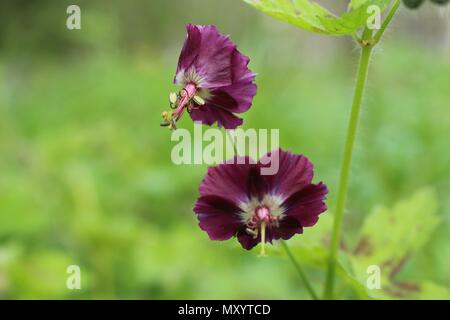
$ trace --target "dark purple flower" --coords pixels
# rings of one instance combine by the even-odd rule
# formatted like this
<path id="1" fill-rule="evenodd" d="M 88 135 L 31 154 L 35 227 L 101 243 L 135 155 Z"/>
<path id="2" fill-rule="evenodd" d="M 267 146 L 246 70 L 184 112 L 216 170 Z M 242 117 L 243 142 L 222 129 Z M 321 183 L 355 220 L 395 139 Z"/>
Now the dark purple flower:
<path id="1" fill-rule="evenodd" d="M 227 129 L 233 129 L 242 124 L 243 120 L 235 115 L 235 113 L 242 113 L 248 110 L 256 93 L 255 76 L 248 68 L 249 58 L 239 52 L 236 46 L 228 37 L 220 34 L 215 26 L 197 26 L 189 24 L 187 28 L 187 36 L 180 55 L 174 83 L 183 87 L 179 94 L 171 93 L 170 98 L 171 107 L 176 110 L 172 112 L 163 112 L 164 121 L 162 125 L 173 127 L 186 109 L 194 121 L 200 121 L 204 124 L 211 125 L 217 122 L 218 126 Z"/>
<path id="2" fill-rule="evenodd" d="M 324 183 L 312 184 L 313 174 L 313 165 L 305 156 L 279 150 L 275 150 L 256 162 L 246 156 L 244 165 L 244 159 L 240 158 L 241 162 L 235 158 L 230 162 L 214 167 L 210 167 L 199 188 L 200 196 L 195 205 L 194 210 L 198 218 L 200 228 L 208 233 L 211 240 L 227 240 L 235 235 L 243 248 L 250 250 L 261 241 L 263 243 L 278 239 L 290 239 L 293 235 L 303 233 L 303 228 L 313 226 L 319 219 L 319 215 L 326 210 L 325 197 L 329 190 Z M 261 175 L 261 169 L 268 158 L 279 156 L 279 171 L 273 175 Z M 262 245 L 262 254 L 264 254 L 264 245 Z"/>

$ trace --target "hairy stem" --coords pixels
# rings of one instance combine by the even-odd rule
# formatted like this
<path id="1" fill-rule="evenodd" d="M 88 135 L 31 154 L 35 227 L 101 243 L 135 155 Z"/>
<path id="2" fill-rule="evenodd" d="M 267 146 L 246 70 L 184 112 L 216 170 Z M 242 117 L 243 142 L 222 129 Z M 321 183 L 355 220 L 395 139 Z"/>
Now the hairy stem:
<path id="1" fill-rule="evenodd" d="M 358 125 L 363 95 L 367 77 L 369 63 L 372 50 L 372 46 L 362 46 L 357 78 L 349 124 L 348 126 L 343 159 L 340 175 L 334 221 L 331 243 L 329 263 L 326 280 L 324 297 L 327 299 L 333 299 L 333 294 L 337 255 L 340 241 L 341 229 L 345 204 L 347 196 L 348 183 L 355 141 Z"/>
<path id="2" fill-rule="evenodd" d="M 374 37 L 375 43 L 376 44 L 381 38 L 384 34 L 388 26 L 393 18 L 399 7 L 401 3 L 401 0 L 396 0 L 396 1 L 392 7 L 392 8 L 384 20 L 382 25 L 380 29 L 376 34 Z"/>
<path id="3" fill-rule="evenodd" d="M 307 290 L 313 300 L 319 300 L 318 296 L 314 290 L 312 286 L 308 280 L 303 270 L 299 264 L 294 257 L 288 246 L 285 241 L 281 241 L 281 243 L 288 256 L 290 260 L 294 266 L 301 279 Z"/>
<path id="4" fill-rule="evenodd" d="M 343 217 L 347 195 L 348 185 L 354 146 L 356 138 L 363 95 L 366 83 L 370 59 L 373 48 L 380 40 L 400 5 L 401 0 L 395 0 L 395 2 L 384 20 L 380 30 L 372 37 L 372 33 L 366 28 L 360 43 L 362 47 L 360 55 L 359 65 L 350 118 L 348 126 L 344 152 L 340 175 L 335 213 L 328 268 L 326 278 L 324 297 L 326 299 L 333 299 L 336 269 Z"/>

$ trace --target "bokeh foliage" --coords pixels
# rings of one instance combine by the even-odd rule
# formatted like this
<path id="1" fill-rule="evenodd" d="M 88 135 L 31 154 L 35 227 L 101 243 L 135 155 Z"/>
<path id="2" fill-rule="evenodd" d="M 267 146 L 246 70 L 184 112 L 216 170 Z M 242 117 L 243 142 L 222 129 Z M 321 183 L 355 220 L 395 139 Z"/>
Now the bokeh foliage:
<path id="1" fill-rule="evenodd" d="M 332 208 L 356 61 L 344 38 L 333 39 L 330 55 L 320 56 L 305 49 L 313 43 L 312 38 L 295 38 L 303 48 L 297 51 L 291 46 L 298 31 L 283 28 L 282 24 L 261 17 L 255 10 L 239 1 L 193 0 L 191 10 L 186 11 L 181 1 L 153 1 L 125 2 L 79 1 L 82 11 L 82 31 L 65 30 L 66 1 L 5 1 L 0 15 L 0 298 L 307 298 L 306 294 L 286 258 L 274 252 L 268 259 L 258 259 L 256 251 L 244 252 L 235 241 L 211 242 L 198 227 L 192 209 L 206 166 L 174 166 L 170 160 L 170 133 L 159 125 L 161 111 L 167 108 L 167 93 L 174 88 L 171 83 L 185 23 L 216 23 L 223 32 L 230 33 L 242 51 L 252 57 L 251 68 L 257 72 L 259 92 L 252 109 L 244 115 L 246 128 L 280 128 L 281 147 L 308 155 L 315 164 L 317 181 L 324 180 L 330 188 L 329 204 Z M 344 235 L 347 248 L 356 248 L 361 238 L 360 232 L 378 233 L 364 223 L 390 210 L 373 208 L 381 205 L 396 210 L 398 201 L 410 201 L 412 210 L 403 210 L 397 226 L 408 236 L 417 239 L 427 236 L 395 277 L 400 280 L 436 287 L 431 297 L 446 298 L 449 279 L 450 151 L 447 146 L 450 127 L 450 63 L 447 52 L 431 49 L 419 41 L 408 41 L 400 27 L 374 57 L 351 185 Z M 326 242 L 321 240 L 332 215 L 327 212 L 316 227 L 293 240 L 299 260 L 305 260 L 307 271 L 318 288 L 324 283 L 320 268 Z M 358 266 L 351 258 L 341 260 L 342 296 L 354 296 L 363 292 L 357 288 Z M 80 265 L 82 272 L 82 291 L 71 291 L 66 288 L 66 267 L 71 264 Z M 415 204 L 417 192 L 427 186 L 428 204 Z M 192 123 L 186 117 L 179 125 L 192 129 Z M 381 237 L 388 226 L 382 218 Z"/>

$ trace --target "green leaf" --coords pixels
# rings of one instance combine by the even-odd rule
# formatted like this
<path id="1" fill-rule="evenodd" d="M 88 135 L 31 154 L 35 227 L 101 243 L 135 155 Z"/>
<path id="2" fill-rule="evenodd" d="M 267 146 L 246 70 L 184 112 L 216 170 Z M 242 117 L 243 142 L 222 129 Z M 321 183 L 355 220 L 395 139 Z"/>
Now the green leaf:
<path id="1" fill-rule="evenodd" d="M 361 299 L 373 298 L 378 299 L 447 299 L 450 294 L 447 288 L 428 281 L 416 282 L 398 280 L 396 276 L 410 257 L 420 250 L 428 240 L 440 220 L 437 214 L 437 197 L 432 189 L 426 188 L 414 194 L 408 199 L 399 202 L 391 208 L 377 207 L 366 219 L 360 231 L 357 244 L 355 250 L 341 249 L 337 263 L 337 275 L 341 281 L 343 290 L 350 289 Z M 313 267 L 320 270 L 325 270 L 329 256 L 328 245 L 331 232 L 333 216 L 328 213 L 321 217 L 317 225 L 313 228 L 306 228 L 303 236 L 292 238 L 289 242 L 290 248 L 296 258 L 301 265 Z M 381 273 L 381 289 L 370 290 L 366 285 L 369 276 L 367 272 L 368 267 L 374 265 L 379 266 Z M 282 250 L 276 247 L 271 250 L 270 255 L 283 255 Z"/>
<path id="2" fill-rule="evenodd" d="M 406 298 L 419 297 L 423 295 L 428 296 L 441 290 L 434 285 L 400 281 L 395 278 L 408 261 L 429 239 L 433 231 L 440 221 L 437 215 L 437 198 L 434 192 L 428 188 L 415 193 L 411 198 L 399 202 L 392 208 L 378 207 L 368 216 L 363 225 L 360 233 L 358 243 L 350 260 L 357 278 L 362 284 L 368 279 L 367 268 L 372 265 L 379 266 L 381 273 L 381 290 L 371 290 L 371 296 L 375 298 Z"/>
<path id="3" fill-rule="evenodd" d="M 294 256 L 302 266 L 308 266 L 320 270 L 325 271 L 328 264 L 329 254 L 329 239 L 333 225 L 333 216 L 328 212 L 321 216 L 317 225 L 312 228 L 306 228 L 303 235 L 289 240 L 288 244 Z M 350 268 L 343 262 L 349 259 L 346 252 L 340 253 L 340 261 L 337 262 L 336 274 L 342 282 L 345 287 L 350 289 L 361 299 L 365 299 L 369 298 L 367 290 L 355 277 L 350 271 Z M 278 246 L 268 247 L 269 255 L 285 256 L 284 251 Z"/>
<path id="4" fill-rule="evenodd" d="M 388 6 L 391 0 L 352 0 L 349 4 L 349 10 L 340 16 L 335 15 L 314 1 L 308 0 L 243 0 L 247 3 L 272 17 L 289 23 L 300 28 L 313 32 L 331 35 L 342 35 L 351 34 L 364 27 L 368 17 L 367 8 L 371 5 L 378 5 L 382 11 Z"/>
<path id="5" fill-rule="evenodd" d="M 301 245 L 291 247 L 292 252 L 302 265 L 312 266 L 320 270 L 325 271 L 329 260 L 329 252 L 328 248 L 319 246 L 309 247 Z M 360 283 L 347 267 L 342 263 L 338 261 L 336 264 L 336 274 L 345 286 L 349 288 L 361 299 L 367 299 L 369 298 L 366 287 Z M 341 252 L 340 260 L 347 260 L 346 253 Z"/>
<path id="6" fill-rule="evenodd" d="M 425 281 L 421 282 L 395 282 L 389 283 L 382 287 L 382 290 L 374 290 L 371 294 L 372 297 L 378 299 L 403 299 L 422 300 L 437 299 L 442 300 L 446 300 L 450 299 L 450 294 L 449 289 L 445 287 L 434 283 L 429 281 Z"/>
<path id="7" fill-rule="evenodd" d="M 418 251 L 429 238 L 440 220 L 436 213 L 437 209 L 437 198 L 434 192 L 430 189 L 425 189 L 416 193 L 409 199 L 399 202 L 392 208 L 378 207 L 368 216 L 361 230 L 359 238 L 359 242 L 355 251 L 356 255 L 363 259 L 367 259 L 372 262 L 392 268 L 408 255 L 411 255 Z"/>

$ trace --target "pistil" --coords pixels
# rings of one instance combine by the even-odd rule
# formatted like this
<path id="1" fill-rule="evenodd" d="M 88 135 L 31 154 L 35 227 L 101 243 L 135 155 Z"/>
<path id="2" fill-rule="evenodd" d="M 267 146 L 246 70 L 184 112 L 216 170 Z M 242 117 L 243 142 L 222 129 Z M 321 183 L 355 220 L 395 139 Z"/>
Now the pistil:
<path id="1" fill-rule="evenodd" d="M 265 247 L 266 229 L 266 223 L 264 222 L 262 222 L 260 227 L 261 235 L 261 247 L 260 256 L 262 257 L 266 256 Z"/>
<path id="2" fill-rule="evenodd" d="M 175 121 L 176 121 L 180 118 L 183 113 L 185 108 L 189 103 L 191 99 L 195 96 L 196 90 L 197 90 L 195 85 L 190 83 L 185 86 L 180 92 L 180 98 L 181 98 L 173 114 Z"/>
<path id="3" fill-rule="evenodd" d="M 164 121 L 160 126 L 167 126 L 171 129 L 176 129 L 175 123 L 179 120 L 186 109 L 190 112 L 193 109 L 197 107 L 205 104 L 205 100 L 197 94 L 197 87 L 194 83 L 189 83 L 178 93 L 170 93 L 169 98 L 170 105 L 172 109 L 176 109 L 173 111 L 163 112 L 162 115 Z"/>
<path id="4" fill-rule="evenodd" d="M 258 207 L 255 211 L 256 217 L 260 224 L 259 226 L 261 237 L 261 247 L 260 256 L 266 256 L 265 248 L 266 232 L 267 223 L 270 223 L 271 219 L 271 217 L 270 212 L 268 208 L 264 206 L 260 206 L 262 207 Z"/>

